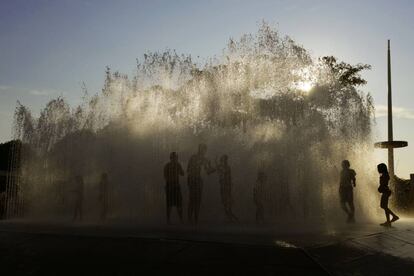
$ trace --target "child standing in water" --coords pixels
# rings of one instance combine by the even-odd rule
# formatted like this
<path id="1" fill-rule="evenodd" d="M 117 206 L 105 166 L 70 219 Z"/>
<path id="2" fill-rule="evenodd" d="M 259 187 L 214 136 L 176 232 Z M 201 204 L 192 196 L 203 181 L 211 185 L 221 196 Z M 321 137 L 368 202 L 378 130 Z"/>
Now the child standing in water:
<path id="1" fill-rule="evenodd" d="M 398 221 L 399 217 L 388 208 L 388 204 L 389 198 L 392 192 L 389 188 L 388 184 L 390 179 L 388 171 L 386 164 L 382 163 L 377 166 L 378 173 L 380 174 L 380 181 L 379 179 L 380 184 L 378 188 L 378 192 L 382 194 L 381 195 L 380 207 L 385 210 L 386 222 L 380 224 L 381 226 L 390 227 L 392 222 Z M 391 220 L 390 219 L 390 215 L 392 215 L 393 216 Z"/>
<path id="2" fill-rule="evenodd" d="M 166 182 L 165 190 L 166 192 L 167 219 L 167 223 L 171 225 L 170 216 L 172 207 L 176 206 L 181 223 L 183 223 L 182 204 L 182 198 L 181 189 L 179 181 L 180 176 L 184 176 L 184 172 L 181 165 L 178 160 L 178 154 L 175 152 L 170 152 L 170 161 L 164 167 L 164 178 Z"/>
<path id="3" fill-rule="evenodd" d="M 256 182 L 253 189 L 253 196 L 254 202 L 256 206 L 256 223 L 260 224 L 264 222 L 264 209 L 263 202 L 265 194 L 264 187 L 266 184 L 267 180 L 267 176 L 264 171 L 260 170 L 259 169 Z"/>
<path id="4" fill-rule="evenodd" d="M 344 211 L 348 215 L 347 222 L 351 223 L 355 222 L 355 212 L 353 196 L 353 188 L 356 187 L 356 172 L 352 169 L 350 169 L 350 162 L 347 160 L 342 160 L 342 170 L 340 173 L 340 184 L 339 191 L 341 206 Z"/>
<path id="5" fill-rule="evenodd" d="M 207 144 L 199 144 L 199 148 L 197 153 L 191 156 L 187 166 L 187 182 L 189 191 L 188 214 L 188 218 L 191 224 L 198 224 L 199 213 L 201 205 L 202 192 L 203 188 L 203 179 L 201 173 L 203 169 L 207 174 L 211 174 L 214 170 L 211 166 L 210 161 L 205 157 L 207 150 Z"/>
<path id="6" fill-rule="evenodd" d="M 238 221 L 237 217 L 233 214 L 232 209 L 232 205 L 233 201 L 231 193 L 232 193 L 232 182 L 231 169 L 228 163 L 228 155 L 223 155 L 220 159 L 220 163 L 216 163 L 216 170 L 218 171 L 220 188 L 221 197 L 227 218 L 231 221 Z"/>

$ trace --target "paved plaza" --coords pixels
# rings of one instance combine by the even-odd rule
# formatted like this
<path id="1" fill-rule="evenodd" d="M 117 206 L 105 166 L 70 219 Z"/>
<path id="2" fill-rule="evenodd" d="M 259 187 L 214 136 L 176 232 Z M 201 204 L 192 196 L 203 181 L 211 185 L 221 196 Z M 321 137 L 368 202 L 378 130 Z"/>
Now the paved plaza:
<path id="1" fill-rule="evenodd" d="M 371 223 L 367 223 L 329 228 L 324 231 L 313 231 L 277 233 L 275 229 L 269 227 L 263 230 L 237 226 L 237 231 L 227 228 L 198 228 L 174 226 L 168 227 L 151 227 L 80 224 L 53 224 L 16 221 L 0 222 L 0 275 L 377 275 L 414 275 L 414 220 L 403 220 L 391 228 L 383 228 Z"/>

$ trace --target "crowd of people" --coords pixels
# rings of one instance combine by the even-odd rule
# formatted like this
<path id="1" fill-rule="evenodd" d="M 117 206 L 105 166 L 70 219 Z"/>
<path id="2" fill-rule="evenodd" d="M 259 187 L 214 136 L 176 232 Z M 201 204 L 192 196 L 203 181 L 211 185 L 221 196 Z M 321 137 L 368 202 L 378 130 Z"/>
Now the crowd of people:
<path id="1" fill-rule="evenodd" d="M 220 162 L 216 162 L 214 167 L 205 156 L 207 148 L 205 144 L 199 144 L 198 152 L 191 157 L 187 169 L 187 181 L 189 192 L 188 221 L 195 224 L 198 222 L 203 186 L 203 180 L 200 173 L 203 169 L 208 175 L 216 171 L 219 176 L 220 192 L 222 202 L 226 216 L 229 220 L 234 222 L 238 220 L 232 210 L 232 184 L 231 169 L 228 163 L 228 155 L 221 156 Z M 164 177 L 166 182 L 167 214 L 167 221 L 170 225 L 170 216 L 172 207 L 176 207 L 181 221 L 183 221 L 182 209 L 182 195 L 179 181 L 180 176 L 184 176 L 184 172 L 178 160 L 178 156 L 176 152 L 170 153 L 170 162 L 164 166 Z M 353 190 L 356 186 L 356 171 L 350 168 L 350 162 L 347 160 L 343 160 L 340 174 L 339 191 L 340 204 L 347 216 L 347 223 L 355 223 L 355 207 L 354 203 Z M 377 166 L 380 177 L 378 192 L 381 193 L 380 207 L 385 210 L 386 221 L 380 225 L 388 227 L 400 218 L 388 208 L 388 202 L 392 192 L 389 187 L 389 176 L 387 167 L 383 162 Z M 263 170 L 259 169 L 257 174 L 257 178 L 253 190 L 253 198 L 256 208 L 256 223 L 264 223 L 264 199 L 267 176 Z"/>
<path id="2" fill-rule="evenodd" d="M 188 207 L 188 221 L 193 224 L 197 224 L 198 222 L 202 196 L 203 186 L 202 171 L 204 170 L 207 174 L 211 174 L 217 172 L 220 189 L 221 199 L 226 216 L 229 220 L 234 222 L 238 220 L 232 210 L 233 199 L 232 196 L 232 180 L 231 169 L 228 163 L 228 155 L 222 155 L 219 161 L 215 160 L 214 167 L 211 163 L 205 156 L 207 148 L 206 144 L 200 144 L 198 152 L 190 157 L 187 168 L 187 181 L 189 194 Z M 182 197 L 179 178 L 185 174 L 178 160 L 178 156 L 176 152 L 170 153 L 170 162 L 165 165 L 164 170 L 164 176 L 166 183 L 165 190 L 166 188 L 167 222 L 170 223 L 170 215 L 172 207 L 176 207 L 181 221 L 183 221 L 182 208 Z"/>
<path id="3" fill-rule="evenodd" d="M 210 174 L 217 173 L 221 199 L 226 217 L 230 222 L 237 222 L 239 218 L 233 213 L 232 180 L 232 174 L 228 156 L 224 154 L 220 158 L 215 160 L 214 165 L 206 157 L 207 146 L 204 144 L 200 144 L 197 152 L 190 157 L 186 170 L 184 170 L 179 161 L 178 155 L 175 151 L 170 153 L 170 160 L 164 167 L 163 174 L 165 181 L 166 207 L 166 213 L 167 223 L 171 225 L 171 212 L 173 207 L 176 208 L 181 223 L 184 223 L 183 212 L 183 202 L 180 181 L 180 177 L 187 176 L 188 198 L 187 214 L 189 224 L 198 224 L 203 191 L 203 182 L 202 173 Z M 351 223 L 355 223 L 355 209 L 353 193 L 357 183 L 355 170 L 351 169 L 351 163 L 347 160 L 343 160 L 339 180 L 339 199 L 341 207 L 346 214 L 346 222 Z M 385 212 L 386 221 L 380 225 L 387 227 L 400 218 L 388 207 L 389 198 L 392 193 L 389 187 L 390 178 L 387 167 L 383 162 L 377 166 L 378 172 L 380 174 L 378 191 L 381 195 L 380 206 Z M 256 209 L 256 222 L 261 225 L 265 220 L 264 200 L 266 191 L 267 175 L 263 169 L 259 168 L 257 174 L 257 178 L 253 188 L 253 199 Z M 104 221 L 107 217 L 109 208 L 109 189 L 108 176 L 106 173 L 102 173 L 99 185 L 100 218 Z M 75 196 L 75 202 L 73 220 L 82 220 L 83 208 L 82 209 L 84 184 L 81 176 L 75 176 L 76 183 L 74 192 Z"/>

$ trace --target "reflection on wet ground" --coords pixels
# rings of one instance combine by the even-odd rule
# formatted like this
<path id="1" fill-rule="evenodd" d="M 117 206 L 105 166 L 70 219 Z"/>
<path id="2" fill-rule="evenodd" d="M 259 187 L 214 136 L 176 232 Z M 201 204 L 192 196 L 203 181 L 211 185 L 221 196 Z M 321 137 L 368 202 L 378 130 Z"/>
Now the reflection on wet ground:
<path id="1" fill-rule="evenodd" d="M 162 275 L 168 274 L 177 275 L 408 275 L 414 275 L 414 220 L 403 220 L 394 227 L 385 228 L 372 224 L 359 224 L 332 228 L 327 231 L 309 231 L 305 233 L 291 233 L 271 228 L 259 231 L 245 227 L 235 231 L 230 226 L 226 232 L 212 229 L 174 227 L 158 229 L 149 227 L 127 227 L 84 224 L 69 225 L 59 224 L 37 224 L 25 222 L 0 222 L 0 261 L 1 275 Z"/>

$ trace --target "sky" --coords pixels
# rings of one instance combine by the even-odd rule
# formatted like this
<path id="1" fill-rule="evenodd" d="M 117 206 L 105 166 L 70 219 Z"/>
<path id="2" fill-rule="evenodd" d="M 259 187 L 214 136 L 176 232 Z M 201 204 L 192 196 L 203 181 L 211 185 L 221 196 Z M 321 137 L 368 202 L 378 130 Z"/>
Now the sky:
<path id="1" fill-rule="evenodd" d="M 10 139 L 13 114 L 17 100 L 29 107 L 35 114 L 51 99 L 61 95 L 73 105 L 79 103 L 82 95 L 81 87 L 83 82 L 91 94 L 99 92 L 103 85 L 105 66 L 124 73 L 133 74 L 137 58 L 141 58 L 145 52 L 169 49 L 199 57 L 200 61 L 209 57 L 220 55 L 230 37 L 237 38 L 246 33 L 254 33 L 263 19 L 305 47 L 314 58 L 331 55 L 350 63 L 368 63 L 373 69 L 363 74 L 368 83 L 362 90 L 372 95 L 377 109 L 374 137 L 379 141 L 386 140 L 387 68 L 386 58 L 387 40 L 391 38 L 393 86 L 394 124 L 394 139 L 408 141 L 408 148 L 396 150 L 396 172 L 400 177 L 409 178 L 409 174 L 414 172 L 414 126 L 414 91 L 412 82 L 414 53 L 414 1 L 369 1 L 275 0 L 271 1 L 215 0 L 164 0 L 141 1 L 123 0 L 0 0 L 0 143 Z M 385 151 L 377 150 L 378 158 L 386 161 Z"/>

